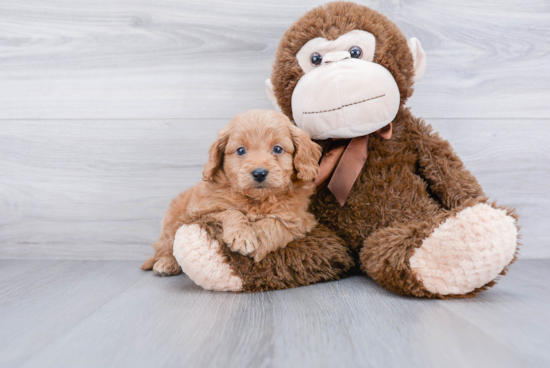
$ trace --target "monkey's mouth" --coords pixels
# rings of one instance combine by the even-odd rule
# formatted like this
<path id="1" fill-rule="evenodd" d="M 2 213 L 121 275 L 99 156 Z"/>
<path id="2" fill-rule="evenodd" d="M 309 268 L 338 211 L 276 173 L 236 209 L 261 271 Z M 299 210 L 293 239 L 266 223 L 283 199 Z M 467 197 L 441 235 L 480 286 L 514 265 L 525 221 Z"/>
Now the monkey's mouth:
<path id="1" fill-rule="evenodd" d="M 346 107 L 363 103 L 380 98 L 385 97 L 385 94 L 378 96 L 348 104 L 335 108 L 328 110 L 317 111 L 307 112 L 303 112 L 303 114 L 317 114 L 335 111 L 340 110 Z"/>

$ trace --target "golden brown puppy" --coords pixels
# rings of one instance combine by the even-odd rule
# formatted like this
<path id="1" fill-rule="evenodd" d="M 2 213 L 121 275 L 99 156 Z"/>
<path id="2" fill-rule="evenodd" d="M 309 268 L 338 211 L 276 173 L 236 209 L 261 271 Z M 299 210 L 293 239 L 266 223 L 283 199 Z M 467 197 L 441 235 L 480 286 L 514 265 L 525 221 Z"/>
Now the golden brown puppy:
<path id="1" fill-rule="evenodd" d="M 141 266 L 145 270 L 153 269 L 159 275 L 175 275 L 182 272 L 173 255 L 173 244 L 176 232 L 183 225 L 200 216 L 211 216 L 222 224 L 224 241 L 231 250 L 253 257 L 256 262 L 260 261 L 270 252 L 286 246 L 289 242 L 302 237 L 317 224 L 313 216 L 307 212 L 310 197 L 314 191 L 313 181 L 318 173 L 318 164 L 321 154 L 321 148 L 311 140 L 307 133 L 294 126 L 284 114 L 275 111 L 254 110 L 235 116 L 227 126 L 219 131 L 217 141 L 213 143 L 209 151 L 209 160 L 204 167 L 202 182 L 182 193 L 172 201 L 162 221 L 162 230 L 158 240 L 153 246 L 157 252 Z"/>

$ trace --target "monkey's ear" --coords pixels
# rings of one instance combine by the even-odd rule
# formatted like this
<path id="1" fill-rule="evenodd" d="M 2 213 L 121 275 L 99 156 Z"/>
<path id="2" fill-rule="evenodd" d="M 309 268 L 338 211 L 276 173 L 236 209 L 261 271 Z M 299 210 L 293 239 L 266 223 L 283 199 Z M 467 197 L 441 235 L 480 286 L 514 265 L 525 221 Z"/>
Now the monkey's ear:
<path id="1" fill-rule="evenodd" d="M 273 87 L 273 85 L 270 79 L 267 79 L 265 83 L 267 95 L 269 99 L 273 105 L 275 110 L 279 112 L 281 112 L 281 109 L 277 102 L 277 100 L 274 94 Z"/>
<path id="2" fill-rule="evenodd" d="M 413 37 L 408 41 L 408 45 L 413 57 L 414 63 L 414 68 L 415 74 L 413 79 L 413 83 L 419 81 L 423 76 L 425 71 L 427 59 L 424 51 L 422 48 L 419 40 Z"/>
<path id="3" fill-rule="evenodd" d="M 203 181 L 210 181 L 214 176 L 216 172 L 222 165 L 225 148 L 227 144 L 229 137 L 229 131 L 226 127 L 218 132 L 218 138 L 211 146 L 209 150 L 209 158 L 208 162 L 204 165 L 203 174 Z"/>

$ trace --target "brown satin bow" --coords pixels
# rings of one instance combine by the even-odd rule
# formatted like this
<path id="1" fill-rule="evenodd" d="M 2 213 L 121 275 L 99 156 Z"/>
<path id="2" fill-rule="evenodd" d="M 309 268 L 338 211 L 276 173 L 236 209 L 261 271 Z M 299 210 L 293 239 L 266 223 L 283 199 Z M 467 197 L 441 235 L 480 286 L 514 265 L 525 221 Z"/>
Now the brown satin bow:
<path id="1" fill-rule="evenodd" d="M 327 151 L 323 156 L 320 165 L 320 171 L 318 176 L 315 181 L 317 191 L 323 188 L 328 180 L 328 188 L 334 195 L 341 206 L 343 207 L 355 182 L 368 156 L 368 144 L 369 134 L 349 140 L 333 140 L 330 145 Z M 388 125 L 373 133 L 383 139 L 391 139 L 392 135 L 392 122 Z"/>

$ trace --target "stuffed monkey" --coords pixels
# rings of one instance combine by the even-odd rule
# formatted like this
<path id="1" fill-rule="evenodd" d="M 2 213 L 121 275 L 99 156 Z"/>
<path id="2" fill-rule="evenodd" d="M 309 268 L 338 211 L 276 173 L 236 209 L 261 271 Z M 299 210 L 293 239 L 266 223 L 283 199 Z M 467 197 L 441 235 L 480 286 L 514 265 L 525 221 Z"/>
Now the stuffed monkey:
<path id="1" fill-rule="evenodd" d="M 316 181 L 317 188 L 310 209 L 321 224 L 305 237 L 269 255 L 259 263 L 227 249 L 221 240 L 219 224 L 200 222 L 180 227 L 174 243 L 174 255 L 185 273 L 199 285 L 211 290 L 252 291 L 280 289 L 337 279 L 351 273 L 362 272 L 389 290 L 404 295 L 431 298 L 470 297 L 495 284 L 495 280 L 515 260 L 518 246 L 517 216 L 512 210 L 490 203 L 473 175 L 466 169 L 449 144 L 420 119 L 413 116 L 405 104 L 413 91 L 413 84 L 424 75 L 426 56 L 417 38 L 407 39 L 394 23 L 374 10 L 350 2 L 335 2 L 312 9 L 296 21 L 284 34 L 278 47 L 271 77 L 266 83 L 268 95 L 278 110 L 284 113 L 323 147 L 320 174 Z"/>

